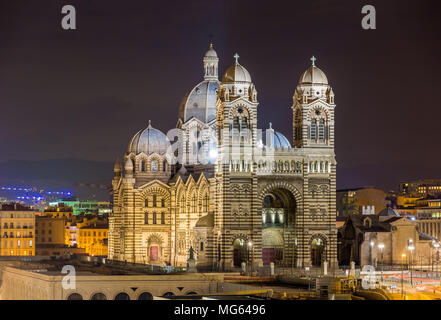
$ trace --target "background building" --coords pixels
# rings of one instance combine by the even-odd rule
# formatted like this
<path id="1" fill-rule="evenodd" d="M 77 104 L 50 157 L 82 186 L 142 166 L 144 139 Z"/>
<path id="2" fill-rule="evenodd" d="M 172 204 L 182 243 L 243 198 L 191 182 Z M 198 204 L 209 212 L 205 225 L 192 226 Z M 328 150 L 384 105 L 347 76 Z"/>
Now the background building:
<path id="1" fill-rule="evenodd" d="M 35 255 L 35 217 L 36 213 L 33 209 L 17 204 L 2 204 L 0 207 L 0 256 L 31 256 Z"/>
<path id="2" fill-rule="evenodd" d="M 92 225 L 83 227 L 79 229 L 78 246 L 80 248 L 84 248 L 86 253 L 92 256 L 108 256 L 108 224 L 99 224 L 93 223 Z"/>
<path id="3" fill-rule="evenodd" d="M 82 214 L 87 214 L 108 215 L 111 211 L 111 206 L 110 202 L 102 201 L 90 201 L 80 200 L 76 198 L 66 198 L 64 199 L 60 199 L 49 203 L 50 206 L 64 206 L 71 207 L 75 216 Z"/>
<path id="4" fill-rule="evenodd" d="M 402 194 L 426 196 L 429 195 L 441 195 L 441 179 L 420 179 L 420 180 L 401 182 L 399 186 L 399 192 Z"/>
<path id="5" fill-rule="evenodd" d="M 370 187 L 361 187 L 363 188 L 358 188 L 337 190 L 336 194 L 337 202 L 337 215 L 343 217 L 348 216 L 352 214 L 363 214 L 363 207 L 371 207 L 371 209 L 373 205 L 374 214 L 378 214 L 380 212 L 385 209 L 389 202 L 386 198 L 386 193 L 382 190 L 376 188 Z"/>
<path id="6" fill-rule="evenodd" d="M 433 243 L 439 240 L 420 231 L 417 223 L 405 217 L 401 217 L 398 212 L 390 208 L 388 208 L 376 215 L 349 215 L 344 226 L 339 229 L 339 264 L 348 266 L 352 260 L 359 266 L 370 265 L 377 266 L 378 263 L 385 265 L 417 264 L 430 265 L 433 251 Z M 402 259 L 405 253 L 406 258 Z"/>

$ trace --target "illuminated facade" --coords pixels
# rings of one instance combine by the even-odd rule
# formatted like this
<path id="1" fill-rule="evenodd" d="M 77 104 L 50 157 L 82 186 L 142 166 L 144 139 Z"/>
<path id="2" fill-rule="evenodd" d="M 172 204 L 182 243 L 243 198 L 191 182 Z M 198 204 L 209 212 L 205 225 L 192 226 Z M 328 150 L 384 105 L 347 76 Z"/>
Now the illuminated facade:
<path id="1" fill-rule="evenodd" d="M 345 217 L 351 214 L 362 214 L 363 207 L 365 208 L 368 206 L 372 207 L 373 205 L 374 214 L 377 214 L 384 209 L 385 209 L 389 202 L 386 199 L 386 193 L 382 190 L 370 187 L 362 187 L 364 188 L 347 189 L 341 190 L 337 190 L 336 196 L 337 202 L 337 215 L 341 217 Z"/>
<path id="2" fill-rule="evenodd" d="M 50 206 L 58 207 L 71 207 L 73 210 L 73 215 L 77 216 L 81 214 L 91 214 L 106 215 L 111 212 L 111 207 L 110 202 L 102 201 L 85 201 L 74 199 L 62 199 L 54 202 L 49 202 Z"/>
<path id="3" fill-rule="evenodd" d="M 421 180 L 404 182 L 400 183 L 399 188 L 401 194 L 410 195 L 423 196 L 432 195 L 441 195 L 441 179 L 423 179 Z"/>
<path id="4" fill-rule="evenodd" d="M 5 204 L 0 207 L 0 256 L 31 256 L 35 255 L 35 218 L 36 212 L 29 208 L 16 204 L 7 205 Z"/>
<path id="5" fill-rule="evenodd" d="M 257 91 L 249 73 L 239 62 L 237 53 L 233 63 L 218 81 L 218 56 L 211 45 L 203 58 L 203 80 L 187 93 L 180 106 L 177 124 L 179 144 L 174 154 L 179 154 L 179 164 L 172 163 L 169 150 L 170 143 L 166 135 L 151 125 L 140 131 L 130 140 L 122 168 L 120 161 L 115 162 L 113 185 L 114 207 L 109 219 L 109 258 L 122 261 L 163 265 L 186 266 L 191 247 L 194 251 L 198 269 L 229 270 L 240 267 L 242 261 L 258 267 L 272 262 L 286 266 L 320 266 L 324 260 L 334 267 L 337 262 L 336 219 L 336 163 L 334 151 L 334 94 L 326 76 L 315 64 L 315 57 L 311 59 L 312 63 L 302 75 L 294 92 L 291 109 L 293 133 L 292 143 L 282 134 L 269 127 L 263 135 L 257 127 L 258 106 Z"/>
<path id="6" fill-rule="evenodd" d="M 95 225 L 84 227 L 79 230 L 78 245 L 79 248 L 84 248 L 86 253 L 92 256 L 108 256 L 108 225 Z"/>

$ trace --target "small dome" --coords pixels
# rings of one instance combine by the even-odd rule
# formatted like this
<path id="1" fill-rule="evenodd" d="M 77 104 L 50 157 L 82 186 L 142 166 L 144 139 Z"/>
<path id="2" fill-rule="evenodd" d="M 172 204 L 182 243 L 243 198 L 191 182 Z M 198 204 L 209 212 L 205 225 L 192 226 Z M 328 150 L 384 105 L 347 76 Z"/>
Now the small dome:
<path id="1" fill-rule="evenodd" d="M 142 152 L 148 155 L 153 153 L 162 154 L 166 153 L 170 143 L 167 138 L 165 134 L 161 131 L 157 129 L 153 128 L 149 121 L 149 126 L 145 129 L 138 132 L 131 140 L 128 147 L 128 152 L 137 154 Z"/>
<path id="2" fill-rule="evenodd" d="M 395 210 L 393 208 L 387 207 L 388 208 L 384 209 L 378 213 L 378 216 L 395 216 L 400 217 L 400 214 Z"/>
<path id="3" fill-rule="evenodd" d="M 209 50 L 205 53 L 204 57 L 218 58 L 217 53 L 214 49 L 212 43 L 210 43 L 210 45 Z"/>
<path id="4" fill-rule="evenodd" d="M 291 148 L 291 145 L 289 141 L 282 133 L 275 131 L 274 134 L 274 147 L 279 148 Z"/>
<path id="5" fill-rule="evenodd" d="M 314 56 L 311 58 L 312 64 L 301 76 L 299 82 L 299 84 L 319 84 L 328 85 L 328 80 L 324 72 L 315 65 L 316 58 Z"/>
<path id="6" fill-rule="evenodd" d="M 328 80 L 325 74 L 322 70 L 315 66 L 310 66 L 301 76 L 299 82 L 301 84 L 321 84 L 328 85 Z"/>
<path id="7" fill-rule="evenodd" d="M 291 148 L 291 145 L 288 139 L 281 133 L 277 131 L 273 130 L 273 142 L 272 144 L 274 148 Z M 262 133 L 262 137 L 263 141 L 261 139 L 260 143 L 263 147 L 264 144 L 265 146 L 267 145 L 266 140 L 266 135 L 268 131 L 266 131 Z"/>
<path id="8" fill-rule="evenodd" d="M 229 67 L 224 74 L 222 78 L 222 82 L 224 83 L 245 82 L 251 83 L 251 77 L 249 73 L 243 66 L 238 63 L 238 59 L 239 57 L 236 53 L 235 56 L 234 56 L 236 60 L 234 64 Z"/>

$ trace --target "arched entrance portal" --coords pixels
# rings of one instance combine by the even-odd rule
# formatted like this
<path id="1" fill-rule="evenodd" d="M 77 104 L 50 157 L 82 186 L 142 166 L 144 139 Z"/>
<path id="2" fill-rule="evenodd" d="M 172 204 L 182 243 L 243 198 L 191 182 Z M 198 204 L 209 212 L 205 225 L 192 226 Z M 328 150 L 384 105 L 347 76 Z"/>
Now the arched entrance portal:
<path id="1" fill-rule="evenodd" d="M 282 234 L 277 230 L 273 228 L 265 228 L 262 232 L 263 250 L 262 248 L 263 256 L 263 264 L 268 265 L 272 262 L 278 263 L 283 260 L 283 245 L 284 243 Z"/>
<path id="2" fill-rule="evenodd" d="M 159 264 L 161 263 L 161 259 L 162 239 L 157 235 L 153 235 L 149 237 L 147 244 L 147 259 L 148 263 L 153 264 Z"/>
<path id="3" fill-rule="evenodd" d="M 233 245 L 233 258 L 234 266 L 237 267 L 241 267 L 242 262 L 247 262 L 248 258 L 248 255 L 247 244 L 245 240 L 241 238 L 238 238 L 234 240 Z"/>
<path id="4" fill-rule="evenodd" d="M 263 239 L 262 254 L 263 264 L 267 265 L 273 262 L 277 264 L 288 263 L 293 263 L 294 259 L 294 238 L 292 230 L 295 224 L 296 201 L 293 195 L 289 190 L 282 188 L 276 188 L 267 192 L 263 198 L 262 211 L 262 241 Z M 289 248 L 286 253 L 284 249 L 286 243 Z"/>
<path id="5" fill-rule="evenodd" d="M 312 239 L 311 244 L 311 264 L 318 267 L 321 266 L 322 262 L 325 258 L 325 253 L 324 255 L 325 247 L 325 241 L 321 238 L 317 236 Z"/>

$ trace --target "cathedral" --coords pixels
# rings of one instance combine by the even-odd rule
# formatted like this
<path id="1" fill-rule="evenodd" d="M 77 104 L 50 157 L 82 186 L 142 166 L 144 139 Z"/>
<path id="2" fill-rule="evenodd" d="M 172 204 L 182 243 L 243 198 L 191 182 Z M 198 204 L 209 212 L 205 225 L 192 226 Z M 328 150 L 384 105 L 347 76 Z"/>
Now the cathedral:
<path id="1" fill-rule="evenodd" d="M 218 71 L 219 58 L 211 43 L 203 58 L 203 80 L 186 93 L 179 107 L 176 128 L 165 134 L 150 123 L 130 139 L 123 161 L 115 163 L 112 183 L 114 211 L 109 218 L 109 259 L 155 265 L 185 267 L 190 256 L 194 257 L 198 270 L 229 271 L 241 267 L 243 262 L 256 268 L 267 266 L 272 262 L 281 267 L 320 267 L 325 261 L 332 267 L 337 266 L 336 190 L 336 162 L 334 150 L 334 93 L 324 72 L 316 66 L 316 59 L 312 56 L 310 66 L 301 74 L 297 87 L 293 88 L 292 117 L 293 137 L 289 139 L 272 127 L 262 130 L 257 128 L 258 109 L 266 107 L 259 105 L 256 88 L 247 69 L 239 63 L 239 55 L 235 54 L 230 65 L 219 80 Z"/>

